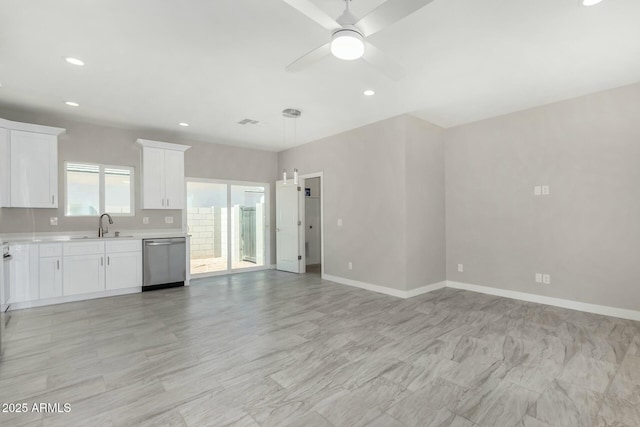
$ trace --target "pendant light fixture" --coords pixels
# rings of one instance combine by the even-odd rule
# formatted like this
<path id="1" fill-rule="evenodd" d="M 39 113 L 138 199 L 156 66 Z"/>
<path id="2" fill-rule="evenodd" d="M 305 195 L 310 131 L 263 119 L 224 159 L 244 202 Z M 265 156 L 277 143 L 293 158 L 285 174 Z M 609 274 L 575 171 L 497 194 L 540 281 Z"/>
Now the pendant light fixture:
<path id="1" fill-rule="evenodd" d="M 295 146 L 297 131 L 297 120 L 301 115 L 301 111 L 297 109 L 289 108 L 282 111 L 282 114 L 284 118 L 283 124 L 284 132 L 283 130 L 285 145 L 286 143 L 286 123 L 287 119 L 293 119 L 293 142 Z M 293 174 L 293 179 L 294 185 L 298 185 L 299 181 L 298 176 L 298 169 L 294 167 Z M 287 183 L 287 172 L 284 168 L 282 172 L 283 176 L 283 184 L 286 185 Z"/>

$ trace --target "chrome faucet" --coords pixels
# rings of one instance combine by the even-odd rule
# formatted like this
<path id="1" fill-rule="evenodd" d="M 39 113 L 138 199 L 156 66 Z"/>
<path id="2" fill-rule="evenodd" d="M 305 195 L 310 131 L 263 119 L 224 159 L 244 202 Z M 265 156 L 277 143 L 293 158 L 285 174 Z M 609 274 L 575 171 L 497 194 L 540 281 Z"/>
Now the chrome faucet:
<path id="1" fill-rule="evenodd" d="M 108 233 L 108 226 L 107 228 L 103 228 L 103 219 L 105 216 L 108 217 L 109 224 L 113 224 L 113 221 L 111 216 L 107 213 L 103 213 L 100 217 L 99 222 L 98 237 L 100 238 L 104 237 L 104 234 Z"/>

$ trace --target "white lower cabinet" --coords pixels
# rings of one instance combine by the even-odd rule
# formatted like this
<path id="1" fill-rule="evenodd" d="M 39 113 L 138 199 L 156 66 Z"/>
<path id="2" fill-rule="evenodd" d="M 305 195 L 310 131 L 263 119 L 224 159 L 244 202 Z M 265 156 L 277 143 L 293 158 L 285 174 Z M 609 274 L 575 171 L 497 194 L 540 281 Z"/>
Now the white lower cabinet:
<path id="1" fill-rule="evenodd" d="M 107 258 L 106 275 L 106 289 L 110 290 L 137 287 L 142 287 L 142 240 L 113 240 L 106 242 L 106 254 Z"/>
<path id="2" fill-rule="evenodd" d="M 142 240 L 108 239 L 77 242 L 12 244 L 11 251 L 13 258 L 11 265 L 11 303 L 31 303 L 41 300 L 80 295 L 87 295 L 116 290 L 142 287 Z"/>
<path id="3" fill-rule="evenodd" d="M 58 297 L 63 296 L 63 289 L 62 285 L 63 281 L 62 266 L 62 257 L 41 257 L 39 261 L 39 274 L 40 278 L 39 283 L 39 298 L 42 299 Z"/>
<path id="4" fill-rule="evenodd" d="M 76 255 L 64 257 L 64 275 L 63 282 L 64 296 L 93 293 L 94 292 L 100 292 L 105 290 L 105 258 L 104 254 Z"/>
<path id="5" fill-rule="evenodd" d="M 39 298 L 43 299 L 59 297 L 63 296 L 63 292 L 62 283 L 63 279 L 62 266 L 62 258 L 63 248 L 61 243 L 44 243 L 39 245 L 39 260 Z"/>
<path id="6" fill-rule="evenodd" d="M 66 243 L 64 249 L 64 272 L 63 287 L 65 296 L 71 295 L 86 294 L 111 290 L 138 287 L 142 285 L 142 256 L 140 240 L 123 240 L 121 241 L 100 241 L 73 243 Z"/>
<path id="7" fill-rule="evenodd" d="M 39 299 L 39 262 L 38 244 L 19 244 L 17 245 L 11 245 L 10 248 L 13 259 L 10 265 L 10 302 L 13 303 L 27 302 Z"/>
<path id="8" fill-rule="evenodd" d="M 106 283 L 107 290 L 137 287 L 142 286 L 142 252 L 125 252 L 121 253 L 107 253 Z"/>

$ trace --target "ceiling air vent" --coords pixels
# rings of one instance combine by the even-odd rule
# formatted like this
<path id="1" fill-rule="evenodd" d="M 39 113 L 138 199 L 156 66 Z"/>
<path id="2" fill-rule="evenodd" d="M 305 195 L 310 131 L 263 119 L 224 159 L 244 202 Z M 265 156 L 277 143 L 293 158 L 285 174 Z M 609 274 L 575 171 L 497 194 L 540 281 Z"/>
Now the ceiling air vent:
<path id="1" fill-rule="evenodd" d="M 255 125 L 259 124 L 259 121 L 246 118 L 238 122 L 238 124 L 243 125 Z"/>

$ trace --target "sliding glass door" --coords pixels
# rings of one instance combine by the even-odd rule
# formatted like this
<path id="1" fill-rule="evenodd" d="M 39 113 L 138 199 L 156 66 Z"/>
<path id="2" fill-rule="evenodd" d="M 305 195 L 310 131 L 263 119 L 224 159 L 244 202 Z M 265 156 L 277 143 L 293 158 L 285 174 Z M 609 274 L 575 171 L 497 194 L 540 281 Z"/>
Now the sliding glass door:
<path id="1" fill-rule="evenodd" d="M 268 223 L 268 185 L 260 183 L 242 183 L 195 179 L 187 179 L 187 208 L 185 214 L 187 229 L 191 237 L 190 254 L 191 255 L 191 275 L 210 275 L 250 269 L 264 268 L 266 264 L 268 246 L 267 242 L 268 236 L 266 230 Z"/>

